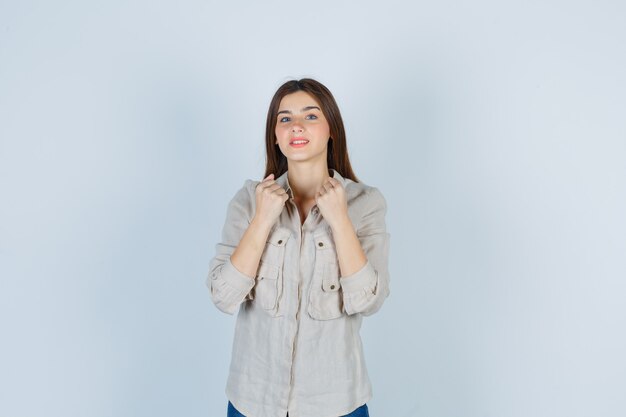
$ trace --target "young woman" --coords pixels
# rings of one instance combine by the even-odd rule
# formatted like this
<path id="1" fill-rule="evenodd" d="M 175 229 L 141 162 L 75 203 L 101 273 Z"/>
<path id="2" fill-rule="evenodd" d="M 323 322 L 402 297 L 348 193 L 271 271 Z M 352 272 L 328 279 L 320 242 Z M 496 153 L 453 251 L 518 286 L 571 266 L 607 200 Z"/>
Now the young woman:
<path id="1" fill-rule="evenodd" d="M 358 181 L 352 170 L 348 156 L 344 127 L 338 107 L 330 91 L 319 82 L 307 78 L 286 82 L 276 91 L 269 108 L 266 127 L 266 172 L 262 182 L 248 179 L 229 203 L 221 241 L 210 264 L 207 282 L 213 302 L 222 311 L 233 315 L 239 306 L 227 390 L 229 417 L 314 417 L 369 416 L 366 403 L 372 396 L 359 333 L 362 318 L 378 311 L 389 293 L 388 253 L 390 236 L 385 225 L 386 200 L 378 189 Z"/>

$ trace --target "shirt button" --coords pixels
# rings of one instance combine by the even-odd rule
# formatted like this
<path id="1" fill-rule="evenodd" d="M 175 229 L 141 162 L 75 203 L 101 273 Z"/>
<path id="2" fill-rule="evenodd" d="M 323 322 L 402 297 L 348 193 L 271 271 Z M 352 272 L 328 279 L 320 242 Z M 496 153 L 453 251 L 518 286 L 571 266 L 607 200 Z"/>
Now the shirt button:
<path id="1" fill-rule="evenodd" d="M 318 245 L 318 246 L 323 247 L 324 246 L 323 242 L 319 242 Z"/>
<path id="2" fill-rule="evenodd" d="M 330 288 L 332 290 L 336 289 L 335 288 L 335 285 L 331 285 Z"/>
<path id="3" fill-rule="evenodd" d="M 279 245 L 282 244 L 283 241 L 281 240 L 280 240 L 277 242 Z"/>

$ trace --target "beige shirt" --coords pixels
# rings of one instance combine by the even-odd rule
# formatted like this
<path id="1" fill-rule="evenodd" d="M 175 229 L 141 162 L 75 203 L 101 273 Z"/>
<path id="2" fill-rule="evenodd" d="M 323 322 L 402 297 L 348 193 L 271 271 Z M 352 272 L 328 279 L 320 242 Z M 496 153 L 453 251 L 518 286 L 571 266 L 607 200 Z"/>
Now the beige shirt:
<path id="1" fill-rule="evenodd" d="M 221 241 L 216 246 L 216 256 L 211 260 L 206 283 L 217 309 L 232 315 L 238 310 L 229 375 L 226 388 L 226 396 L 240 412 L 249 417 L 307 417 L 335 417 L 347 414 L 371 399 L 372 391 L 366 368 L 359 331 L 362 318 L 378 311 L 389 293 L 388 253 L 390 236 L 385 225 L 386 200 L 378 189 L 343 177 L 333 168 L 333 177 L 342 183 L 346 191 L 349 215 L 368 261 L 362 269 L 348 276 L 341 276 L 331 229 L 314 205 L 302 225 L 287 179 L 287 171 L 276 180 L 290 197 L 270 233 L 255 277 L 244 275 L 233 266 L 229 259 L 255 214 L 255 187 L 261 181 L 247 180 L 229 203 Z"/>

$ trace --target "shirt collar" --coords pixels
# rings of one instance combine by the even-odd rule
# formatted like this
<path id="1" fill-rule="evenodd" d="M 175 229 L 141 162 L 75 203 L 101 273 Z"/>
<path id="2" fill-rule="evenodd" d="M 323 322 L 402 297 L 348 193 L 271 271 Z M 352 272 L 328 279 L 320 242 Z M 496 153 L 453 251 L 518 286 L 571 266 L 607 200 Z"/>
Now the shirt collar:
<path id="1" fill-rule="evenodd" d="M 288 171 L 286 171 L 275 181 L 285 189 L 290 198 L 293 198 L 293 193 L 289 184 L 288 179 Z M 345 189 L 346 184 L 346 180 L 339 174 L 339 172 L 332 168 L 330 169 L 333 174 L 333 178 L 339 181 Z"/>

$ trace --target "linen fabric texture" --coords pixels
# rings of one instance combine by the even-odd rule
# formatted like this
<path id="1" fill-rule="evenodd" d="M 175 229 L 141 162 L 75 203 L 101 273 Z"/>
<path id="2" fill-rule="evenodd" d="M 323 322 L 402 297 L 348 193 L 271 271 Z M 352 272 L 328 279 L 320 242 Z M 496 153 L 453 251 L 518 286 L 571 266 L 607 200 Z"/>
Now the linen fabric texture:
<path id="1" fill-rule="evenodd" d="M 359 332 L 363 317 L 378 312 L 389 293 L 388 257 L 390 236 L 386 228 L 385 218 L 387 207 L 386 200 L 377 188 L 342 177 L 336 170 L 331 169 L 333 178 L 337 179 L 345 188 L 349 216 L 367 258 L 366 264 L 358 271 L 346 276 L 341 275 L 331 228 L 321 215 L 317 206 L 313 206 L 302 225 L 286 172 L 276 179 L 289 195 L 282 212 L 270 231 L 255 277 L 247 276 L 236 269 L 229 260 L 255 214 L 255 188 L 261 181 L 247 179 L 229 203 L 220 241 L 216 246 L 216 253 L 210 264 L 206 282 L 213 302 L 219 310 L 232 315 L 238 310 L 228 380 L 226 386 L 226 396 L 239 411 L 248 417 L 270 417 L 285 416 L 288 412 L 290 417 L 335 417 L 349 413 L 372 399 L 372 388 L 367 371 Z"/>

